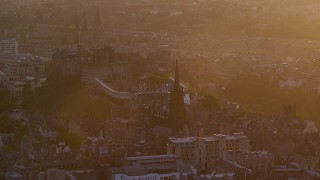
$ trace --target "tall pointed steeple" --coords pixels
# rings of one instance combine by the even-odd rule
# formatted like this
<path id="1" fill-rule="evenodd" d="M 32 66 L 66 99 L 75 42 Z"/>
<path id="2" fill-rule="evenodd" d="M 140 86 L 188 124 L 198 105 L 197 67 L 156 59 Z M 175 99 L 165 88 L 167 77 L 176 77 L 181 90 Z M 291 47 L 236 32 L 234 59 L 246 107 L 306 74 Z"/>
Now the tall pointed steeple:
<path id="1" fill-rule="evenodd" d="M 96 27 L 101 26 L 100 10 L 100 9 L 98 4 L 97 3 L 96 8 L 95 21 L 95 25 Z"/>
<path id="2" fill-rule="evenodd" d="M 185 128 L 185 127 L 189 126 L 189 124 L 186 117 L 186 111 L 184 103 L 184 93 L 182 88 L 180 85 L 179 74 L 178 61 L 176 61 L 175 76 L 174 86 L 173 87 L 171 91 L 170 98 L 170 104 L 169 121 L 167 122 L 167 126 L 172 128 L 175 134 L 182 134 Z"/>
<path id="3" fill-rule="evenodd" d="M 74 44 L 78 44 L 80 43 L 79 40 L 80 42 L 79 38 L 80 28 L 79 29 L 78 15 L 76 15 L 74 16 L 74 20 L 73 35 L 73 40 Z"/>
<path id="4" fill-rule="evenodd" d="M 96 39 L 96 40 L 100 40 L 102 35 L 102 31 L 103 31 L 101 20 L 100 13 L 99 5 L 97 3 L 96 9 L 94 29 L 94 35 Z"/>
<path id="5" fill-rule="evenodd" d="M 88 29 L 86 21 L 86 15 L 84 12 L 83 17 L 82 31 L 85 32 L 88 30 Z"/>
<path id="6" fill-rule="evenodd" d="M 179 86 L 180 85 L 179 76 L 178 60 L 176 60 L 175 76 L 175 86 Z"/>
<path id="7" fill-rule="evenodd" d="M 74 18 L 74 28 L 73 26 L 74 32 L 76 32 L 80 29 L 79 28 L 78 15 L 75 15 Z"/>

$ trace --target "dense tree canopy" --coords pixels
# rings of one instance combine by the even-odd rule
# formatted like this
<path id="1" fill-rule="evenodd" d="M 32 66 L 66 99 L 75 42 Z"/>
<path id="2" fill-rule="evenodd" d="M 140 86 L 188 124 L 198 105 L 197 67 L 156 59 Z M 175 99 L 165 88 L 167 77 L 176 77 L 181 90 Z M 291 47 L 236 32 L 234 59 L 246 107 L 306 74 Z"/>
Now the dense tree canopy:
<path id="1" fill-rule="evenodd" d="M 217 98 L 210 94 L 206 94 L 203 99 L 202 104 L 203 106 L 207 108 L 211 111 L 215 110 L 219 110 L 220 108 L 219 102 Z"/>
<path id="2" fill-rule="evenodd" d="M 81 78 L 77 76 L 69 77 L 58 77 L 50 76 L 43 86 L 35 91 L 34 97 L 32 96 L 30 104 L 31 110 L 47 114 L 57 115 L 59 117 L 68 119 L 83 114 L 91 114 L 98 119 L 104 119 L 109 116 L 109 108 L 110 106 L 103 98 L 99 99 L 92 99 L 84 89 L 81 85 Z"/>
<path id="3" fill-rule="evenodd" d="M 283 104 L 289 104 L 296 105 L 297 109 L 297 114 L 302 118 L 306 118 L 318 121 L 320 118 L 320 113 L 318 109 L 320 102 L 320 96 L 312 94 L 302 89 L 296 89 L 292 90 L 286 89 L 280 89 L 277 80 L 265 77 L 260 77 L 253 75 L 241 75 L 230 82 L 225 92 L 226 97 L 237 102 L 247 111 L 272 112 L 281 112 Z"/>
<path id="4" fill-rule="evenodd" d="M 22 93 L 23 100 L 23 104 L 24 108 L 28 109 L 30 106 L 30 101 L 32 97 L 33 93 L 32 87 L 30 83 L 31 82 L 27 82 L 24 87 Z"/>
<path id="5" fill-rule="evenodd" d="M 13 107 L 13 103 L 11 99 L 10 92 L 5 90 L 0 90 L 0 113 L 1 113 Z"/>

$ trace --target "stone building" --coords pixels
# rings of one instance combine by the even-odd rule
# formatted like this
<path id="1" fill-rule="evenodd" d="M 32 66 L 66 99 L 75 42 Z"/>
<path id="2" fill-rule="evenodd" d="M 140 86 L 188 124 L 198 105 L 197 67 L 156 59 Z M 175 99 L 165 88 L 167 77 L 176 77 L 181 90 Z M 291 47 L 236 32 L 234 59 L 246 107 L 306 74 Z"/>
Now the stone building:
<path id="1" fill-rule="evenodd" d="M 59 76 L 68 76 L 81 75 L 82 71 L 82 68 L 87 67 L 98 67 L 105 66 L 110 63 L 114 61 L 114 57 L 115 53 L 113 48 L 108 47 L 93 49 L 84 49 L 79 45 L 77 49 L 57 49 L 53 56 L 52 55 L 53 71 L 54 75 Z"/>
<path id="2" fill-rule="evenodd" d="M 260 174 L 268 173 L 269 172 L 273 169 L 274 165 L 274 155 L 268 152 L 264 151 L 253 151 L 242 153 L 243 152 L 232 151 L 228 151 L 227 155 L 227 159 L 234 161 L 241 165 L 253 170 L 254 171 Z"/>
<path id="3" fill-rule="evenodd" d="M 10 78 L 17 77 L 22 77 L 29 76 L 41 78 L 41 77 L 45 77 L 45 76 L 47 72 L 46 66 L 46 62 L 36 57 L 35 57 L 27 59 L 16 61 L 8 63 L 6 63 L 4 67 L 4 71 Z"/>
<path id="4" fill-rule="evenodd" d="M 174 154 L 180 157 L 184 161 L 190 163 L 198 168 L 198 170 L 203 170 L 212 171 L 214 166 L 214 161 L 220 158 L 225 158 L 229 149 L 230 150 L 245 152 L 249 152 L 250 148 L 249 143 L 249 139 L 241 133 L 238 133 L 233 135 L 226 135 L 216 134 L 211 136 L 203 137 L 190 137 L 174 138 L 170 138 L 167 147 L 167 154 Z"/>

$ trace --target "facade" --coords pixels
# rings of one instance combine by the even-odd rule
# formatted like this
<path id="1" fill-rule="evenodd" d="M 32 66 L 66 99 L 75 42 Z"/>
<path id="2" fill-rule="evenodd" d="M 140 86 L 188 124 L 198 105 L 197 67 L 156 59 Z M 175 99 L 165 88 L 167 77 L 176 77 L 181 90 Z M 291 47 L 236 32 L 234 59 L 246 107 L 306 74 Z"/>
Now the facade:
<path id="1" fill-rule="evenodd" d="M 297 163 L 293 162 L 288 165 L 283 167 L 277 168 L 273 170 L 273 178 L 276 179 L 297 179 L 310 180 L 319 179 L 320 175 L 320 171 L 316 169 L 301 169 Z"/>
<path id="2" fill-rule="evenodd" d="M 21 99 L 23 98 L 22 95 L 23 90 L 27 82 L 29 82 L 32 88 L 33 93 L 37 88 L 41 87 L 46 80 L 46 78 L 36 79 L 35 79 L 31 77 L 27 77 L 21 80 L 15 81 L 8 81 L 6 88 L 10 92 L 11 96 L 11 98 L 16 99 Z"/>
<path id="3" fill-rule="evenodd" d="M 241 153 L 234 151 L 229 151 L 227 155 L 227 159 L 234 161 L 241 165 L 253 170 L 256 172 L 260 173 L 265 173 L 270 172 L 271 168 L 272 170 L 274 166 L 274 155 L 265 151 L 261 151 L 251 152 Z"/>
<path id="4" fill-rule="evenodd" d="M 303 130 L 303 134 L 306 135 L 314 135 L 319 136 L 319 130 L 315 124 L 315 122 L 313 121 L 306 121 L 306 123 L 305 121 L 306 125 L 304 129 Z"/>
<path id="5" fill-rule="evenodd" d="M 10 172 L 12 173 L 7 173 L 6 176 L 6 180 L 23 180 L 24 179 L 22 175 L 15 172 Z"/>
<path id="6" fill-rule="evenodd" d="M 2 64 L 1 63 L 0 80 L 0 90 L 7 90 L 11 93 L 11 98 L 16 99 L 22 99 L 22 91 L 26 83 L 29 82 L 33 89 L 33 91 L 37 88 L 42 86 L 42 83 L 46 81 L 46 77 L 49 67 L 47 61 L 48 59 L 43 57 L 33 56 L 29 54 L 18 54 L 18 42 L 14 40 L 0 40 L 0 56 Z"/>
<path id="7" fill-rule="evenodd" d="M 313 143 L 306 139 L 304 139 L 304 141 L 297 147 L 296 152 L 294 156 L 294 160 L 296 163 L 298 168 L 305 170 L 309 170 L 311 169 L 313 170 L 318 168 L 319 156 L 318 151 L 316 147 Z"/>
<path id="8" fill-rule="evenodd" d="M 39 130 L 40 135 L 44 138 L 46 138 L 52 140 L 56 140 L 57 135 L 58 137 L 59 132 L 47 129 L 42 129 L 44 128 L 40 127 Z"/>
<path id="9" fill-rule="evenodd" d="M 279 85 L 280 89 L 294 89 L 299 88 L 303 86 L 303 81 L 301 80 L 297 80 L 290 78 L 283 80 L 279 80 Z"/>
<path id="10" fill-rule="evenodd" d="M 21 99 L 24 97 L 22 96 L 23 88 L 24 88 L 26 83 L 22 81 L 17 81 L 13 82 L 8 83 L 8 85 L 7 86 L 10 92 L 12 98 L 15 99 Z"/>
<path id="11" fill-rule="evenodd" d="M 306 88 L 310 93 L 317 94 L 319 93 L 320 79 L 318 75 L 308 75 L 310 76 L 306 77 L 305 84 Z"/>
<path id="12" fill-rule="evenodd" d="M 46 66 L 44 61 L 36 58 L 29 58 L 31 59 L 22 60 L 5 64 L 4 71 L 9 77 L 22 77 L 26 76 L 39 77 L 44 77 L 46 74 Z"/>
<path id="13" fill-rule="evenodd" d="M 6 73 L 0 71 L 0 91 L 2 89 L 6 89 L 7 85 L 9 81 L 9 78 Z"/>
<path id="14" fill-rule="evenodd" d="M 192 174 L 192 167 L 182 162 L 177 156 L 173 155 L 158 155 L 154 156 L 128 157 L 124 158 L 124 167 L 119 169 L 113 169 L 111 173 L 111 179 L 116 180 L 138 180 L 147 179 L 153 180 L 176 179 L 181 179 L 188 176 L 188 175 Z"/>
<path id="15" fill-rule="evenodd" d="M 192 137 L 174 138 L 170 138 L 167 147 L 167 154 L 172 154 L 176 155 L 181 158 L 185 162 L 187 162 L 195 166 L 200 170 L 212 171 L 214 166 L 214 161 L 221 158 L 225 158 L 226 155 L 229 149 L 230 150 L 245 152 L 249 152 L 250 147 L 249 144 L 249 139 L 241 133 L 231 135 L 226 135 L 216 134 L 211 136 L 205 137 Z"/>
<path id="16" fill-rule="evenodd" d="M 98 137 L 87 137 L 87 140 L 82 143 L 81 145 L 81 149 L 83 153 L 88 155 L 92 157 L 96 157 L 98 158 L 106 156 L 109 152 L 110 146 L 104 138 L 102 132 L 101 130 Z"/>
<path id="17" fill-rule="evenodd" d="M 114 57 L 115 53 L 113 48 L 107 47 L 95 49 L 84 49 L 80 46 L 79 45 L 77 49 L 59 49 L 54 53 L 52 57 L 53 69 L 53 73 L 58 76 L 69 76 L 78 75 L 82 73 L 82 68 L 87 67 L 102 67 L 114 61 Z"/>
<path id="18" fill-rule="evenodd" d="M 18 55 L 18 41 L 14 40 L 1 40 L 0 43 L 0 55 L 7 56 L 14 56 Z"/>
<path id="19" fill-rule="evenodd" d="M 117 119 L 115 120 L 110 120 L 106 122 L 105 127 L 105 133 L 106 138 L 110 140 L 117 145 L 124 146 L 125 148 L 129 147 L 140 140 L 140 136 L 139 129 L 137 126 L 137 122 L 123 119 Z"/>

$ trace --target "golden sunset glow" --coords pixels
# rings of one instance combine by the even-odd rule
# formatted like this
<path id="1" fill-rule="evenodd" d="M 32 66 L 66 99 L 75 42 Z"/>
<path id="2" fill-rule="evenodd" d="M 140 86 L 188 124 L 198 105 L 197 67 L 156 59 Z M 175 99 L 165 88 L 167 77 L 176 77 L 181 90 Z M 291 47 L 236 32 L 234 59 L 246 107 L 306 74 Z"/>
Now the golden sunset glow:
<path id="1" fill-rule="evenodd" d="M 320 112 L 320 1 L 316 0 L 94 0 L 0 0 L 0 180 L 189 180 L 215 180 L 219 179 L 242 180 L 286 180 L 293 179 L 310 180 L 320 178 L 320 140 L 319 136 Z"/>

